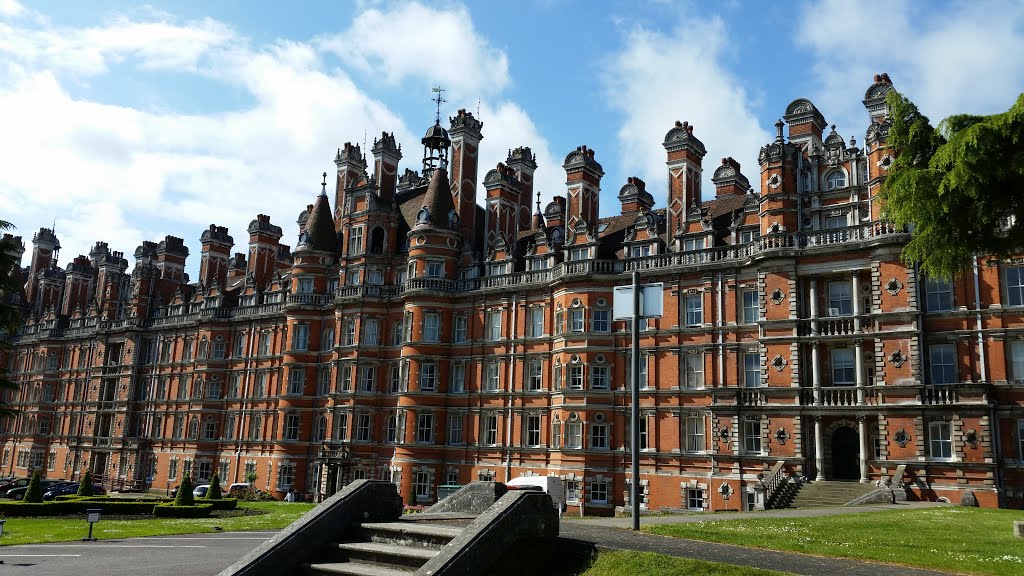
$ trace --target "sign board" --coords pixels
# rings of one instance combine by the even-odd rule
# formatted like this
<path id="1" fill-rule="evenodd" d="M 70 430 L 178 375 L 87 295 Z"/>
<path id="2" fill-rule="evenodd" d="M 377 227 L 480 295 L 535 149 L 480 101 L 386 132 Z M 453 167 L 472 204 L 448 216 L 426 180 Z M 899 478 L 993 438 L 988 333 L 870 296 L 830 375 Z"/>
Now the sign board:
<path id="1" fill-rule="evenodd" d="M 640 318 L 660 318 L 663 314 L 663 283 L 640 284 Z M 614 287 L 613 312 L 615 320 L 627 320 L 633 318 L 633 285 L 627 285 Z"/>
<path id="2" fill-rule="evenodd" d="M 95 509 L 90 509 L 86 511 L 87 513 L 87 519 L 86 519 L 88 523 L 94 523 L 100 521 L 100 514 L 101 510 Z"/>

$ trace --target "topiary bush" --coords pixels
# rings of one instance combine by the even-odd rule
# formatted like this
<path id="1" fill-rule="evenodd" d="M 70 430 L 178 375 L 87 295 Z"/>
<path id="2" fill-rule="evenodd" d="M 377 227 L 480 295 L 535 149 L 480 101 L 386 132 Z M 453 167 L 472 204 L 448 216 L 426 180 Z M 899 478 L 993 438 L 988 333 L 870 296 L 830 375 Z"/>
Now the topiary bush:
<path id="1" fill-rule="evenodd" d="M 213 509 L 213 504 L 208 503 L 188 505 L 166 504 L 156 505 L 153 509 L 153 515 L 157 517 L 170 518 L 205 518 L 209 516 Z"/>
<path id="2" fill-rule="evenodd" d="M 220 500 L 223 496 L 219 477 L 219 473 L 214 473 L 207 491 L 205 495 L 205 499 L 212 500 Z"/>
<path id="3" fill-rule="evenodd" d="M 40 472 L 36 469 L 33 473 L 25 493 L 23 501 L 26 503 L 43 503 L 43 492 L 41 484 Z"/>
<path id="4" fill-rule="evenodd" d="M 79 485 L 77 493 L 78 496 L 85 496 L 89 497 L 94 495 L 93 482 L 91 471 L 87 470 L 82 476 Z"/>
<path id="5" fill-rule="evenodd" d="M 189 473 L 185 473 L 181 483 L 177 491 L 173 506 L 194 506 L 195 504 L 192 482 Z"/>

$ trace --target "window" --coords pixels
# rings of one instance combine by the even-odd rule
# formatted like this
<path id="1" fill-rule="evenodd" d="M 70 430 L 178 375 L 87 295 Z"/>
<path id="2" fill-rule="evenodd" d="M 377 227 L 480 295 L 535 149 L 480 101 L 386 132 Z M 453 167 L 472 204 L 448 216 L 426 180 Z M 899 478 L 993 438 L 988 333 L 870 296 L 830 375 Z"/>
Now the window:
<path id="1" fill-rule="evenodd" d="M 444 276 L 444 267 L 442 262 L 427 261 L 426 266 L 427 277 L 434 278 L 440 278 Z"/>
<path id="2" fill-rule="evenodd" d="M 436 313 L 424 313 L 423 334 L 423 341 L 428 342 L 438 342 L 440 333 L 440 316 Z"/>
<path id="3" fill-rule="evenodd" d="M 356 330 L 355 321 L 350 318 L 344 320 L 342 324 L 343 336 L 343 345 L 351 346 L 355 344 L 355 336 Z"/>
<path id="4" fill-rule="evenodd" d="M 704 248 L 704 238 L 687 238 L 683 240 L 683 252 L 690 252 L 700 250 Z"/>
<path id="5" fill-rule="evenodd" d="M 375 388 L 375 366 L 369 365 L 360 366 L 359 387 L 359 392 L 373 392 Z"/>
<path id="6" fill-rule="evenodd" d="M 1024 341 L 1016 340 L 1009 343 L 1011 367 L 1011 376 L 1012 380 L 1020 381 L 1024 380 Z"/>
<path id="7" fill-rule="evenodd" d="M 848 281 L 833 281 L 828 283 L 829 309 L 829 316 L 847 316 L 852 314 L 852 294 L 851 283 Z"/>
<path id="8" fill-rule="evenodd" d="M 335 439 L 339 441 L 348 441 L 348 414 L 344 413 L 336 414 L 335 421 Z"/>
<path id="9" fill-rule="evenodd" d="M 330 367 L 323 367 L 318 370 L 317 389 L 317 395 L 322 396 L 326 395 L 330 393 L 331 375 Z"/>
<path id="10" fill-rule="evenodd" d="M 740 231 L 739 237 L 742 244 L 747 244 L 759 238 L 759 231 L 752 229 L 748 230 L 744 230 Z"/>
<path id="11" fill-rule="evenodd" d="M 304 370 L 301 368 L 296 368 L 294 367 L 290 369 L 289 378 L 289 383 L 288 394 L 302 394 L 304 390 Z"/>
<path id="12" fill-rule="evenodd" d="M 202 481 L 209 481 L 212 474 L 212 462 L 208 460 L 202 460 L 197 463 L 197 480 Z"/>
<path id="13" fill-rule="evenodd" d="M 569 367 L 569 388 L 573 390 L 582 390 L 584 381 L 584 369 L 582 364 L 571 364 Z"/>
<path id="14" fill-rule="evenodd" d="M 465 343 L 468 339 L 468 318 L 465 314 L 455 315 L 454 323 L 453 339 L 454 343 Z"/>
<path id="15" fill-rule="evenodd" d="M 290 463 L 283 463 L 278 465 L 278 480 L 277 485 L 279 489 L 285 489 L 291 487 L 295 479 L 295 465 Z"/>
<path id="16" fill-rule="evenodd" d="M 651 246 L 648 244 L 644 245 L 638 246 L 631 246 L 630 253 L 631 257 L 636 258 L 645 257 L 650 256 L 651 252 Z"/>
<path id="17" fill-rule="evenodd" d="M 402 322 L 397 321 L 392 324 L 391 339 L 391 345 L 396 346 L 400 346 L 403 342 L 403 326 Z"/>
<path id="18" fill-rule="evenodd" d="M 489 392 L 494 392 L 498 391 L 499 385 L 499 366 L 495 363 L 490 363 L 485 366 L 485 372 L 484 391 Z"/>
<path id="19" fill-rule="evenodd" d="M 437 365 L 434 363 L 420 363 L 419 382 L 419 387 L 420 391 L 435 391 L 437 388 Z"/>
<path id="20" fill-rule="evenodd" d="M 757 290 L 753 289 L 746 289 L 742 291 L 742 319 L 744 324 L 752 324 L 757 322 L 760 310 Z"/>
<path id="21" fill-rule="evenodd" d="M 955 344 L 933 344 L 928 347 L 929 357 L 929 369 L 931 384 L 950 384 L 957 382 L 957 375 L 955 353 Z"/>
<path id="22" fill-rule="evenodd" d="M 308 346 L 308 340 L 309 328 L 308 324 L 302 323 L 296 323 L 294 326 L 292 345 L 293 350 L 307 350 Z"/>
<path id="23" fill-rule="evenodd" d="M 683 354 L 683 387 L 687 389 L 699 389 L 704 387 L 704 352 L 700 352 L 693 354 Z"/>
<path id="24" fill-rule="evenodd" d="M 566 494 L 566 501 L 569 503 L 578 503 L 580 495 L 580 481 L 576 480 L 565 480 L 564 482 Z"/>
<path id="25" fill-rule="evenodd" d="M 590 368 L 590 379 L 591 389 L 598 390 L 607 390 L 609 386 L 609 370 L 607 365 L 599 364 L 593 364 Z"/>
<path id="26" fill-rule="evenodd" d="M 760 420 L 748 420 L 743 422 L 743 442 L 744 452 L 748 454 L 760 454 L 762 449 L 761 444 L 761 424 Z"/>
<path id="27" fill-rule="evenodd" d="M 590 448 L 596 450 L 606 450 L 609 446 L 609 442 L 608 425 L 603 423 L 598 424 L 593 424 L 591 427 Z"/>
<path id="28" fill-rule="evenodd" d="M 582 439 L 583 423 L 578 420 L 571 420 L 566 423 L 566 440 L 565 447 L 569 449 L 578 449 L 582 448 Z"/>
<path id="29" fill-rule="evenodd" d="M 687 506 L 688 510 L 703 511 L 705 507 L 704 489 L 687 489 Z"/>
<path id="30" fill-rule="evenodd" d="M 391 443 L 395 443 L 397 440 L 397 425 L 398 419 L 396 415 L 392 415 L 388 417 L 386 424 L 386 442 Z"/>
<path id="31" fill-rule="evenodd" d="M 172 458 L 169 460 L 168 477 L 169 480 L 173 480 L 177 479 L 178 475 L 178 471 L 179 461 L 177 458 Z"/>
<path id="32" fill-rule="evenodd" d="M 552 449 L 559 449 L 561 446 L 562 434 L 562 426 L 561 422 L 556 415 L 552 423 L 552 433 L 550 443 Z"/>
<path id="33" fill-rule="evenodd" d="M 369 346 L 377 346 L 380 340 L 379 335 L 379 320 L 375 318 L 364 319 L 363 328 L 363 344 Z"/>
<path id="34" fill-rule="evenodd" d="M 203 440 L 213 440 L 217 438 L 217 422 L 213 419 L 204 421 L 203 430 Z"/>
<path id="35" fill-rule="evenodd" d="M 268 376 L 266 372 L 261 372 L 257 374 L 256 383 L 256 389 L 253 397 L 262 398 L 267 396 L 267 380 Z"/>
<path id="36" fill-rule="evenodd" d="M 563 310 L 560 308 L 555 312 L 554 325 L 554 335 L 561 335 L 564 331 L 564 321 L 565 315 Z"/>
<path id="37" fill-rule="evenodd" d="M 285 417 L 284 440 L 298 440 L 299 435 L 300 417 L 298 414 L 287 414 Z"/>
<path id="38" fill-rule="evenodd" d="M 761 377 L 760 354 L 757 352 L 747 352 L 743 354 L 744 364 L 744 388 L 757 388 L 761 386 Z"/>
<path id="39" fill-rule="evenodd" d="M 1006 270 L 1006 281 L 1008 301 L 1010 306 L 1020 306 L 1024 305 L 1024 267 L 1008 267 Z"/>
<path id="40" fill-rule="evenodd" d="M 416 441 L 419 443 L 433 443 L 433 433 L 434 417 L 432 413 L 420 413 L 417 417 L 417 426 Z"/>
<path id="41" fill-rule="evenodd" d="M 303 294 L 310 294 L 314 292 L 314 282 L 313 278 L 304 277 L 297 279 L 297 292 Z"/>
<path id="42" fill-rule="evenodd" d="M 641 415 L 639 423 L 640 424 L 639 437 L 640 450 L 646 450 L 650 448 L 648 430 L 648 420 L 646 415 Z"/>
<path id="43" fill-rule="evenodd" d="M 493 446 L 497 445 L 497 433 L 498 419 L 496 414 L 486 414 L 482 416 L 482 434 L 481 443 L 486 446 Z"/>
<path id="44" fill-rule="evenodd" d="M 466 365 L 463 363 L 452 364 L 452 370 L 451 387 L 450 392 L 455 393 L 461 393 L 465 392 Z"/>
<path id="45" fill-rule="evenodd" d="M 593 332 L 610 332 L 610 324 L 609 319 L 610 315 L 610 311 L 606 309 L 599 309 L 594 310 L 591 328 Z"/>
<path id="46" fill-rule="evenodd" d="M 448 424 L 447 429 L 448 439 L 447 443 L 452 445 L 461 444 L 464 442 L 463 437 L 463 413 L 449 413 L 447 419 Z"/>
<path id="47" fill-rule="evenodd" d="M 953 304 L 952 287 L 949 281 L 939 278 L 935 278 L 928 276 L 925 283 L 926 291 L 926 308 L 928 312 L 943 311 L 948 311 L 953 309 Z"/>
<path id="48" fill-rule="evenodd" d="M 928 429 L 929 457 L 935 459 L 952 460 L 952 446 L 951 423 L 943 421 L 929 422 Z"/>
<path id="49" fill-rule="evenodd" d="M 390 393 L 397 393 L 402 391 L 402 363 L 392 363 L 389 367 L 389 387 L 388 389 Z"/>
<path id="50" fill-rule="evenodd" d="M 847 215 L 843 214 L 844 215 L 827 216 L 825 220 L 824 229 L 840 229 L 848 226 L 848 219 Z"/>
<path id="51" fill-rule="evenodd" d="M 490 311 L 487 315 L 487 336 L 488 340 L 495 341 L 501 339 L 501 311 Z"/>
<path id="52" fill-rule="evenodd" d="M 584 308 L 572 308 L 569 315 L 570 321 L 570 330 L 574 332 L 584 332 Z"/>
<path id="53" fill-rule="evenodd" d="M 416 496 L 418 500 L 428 500 L 432 499 L 431 493 L 432 491 L 432 473 L 425 471 L 416 471 L 414 477 L 414 483 L 413 485 Z"/>
<path id="54" fill-rule="evenodd" d="M 458 470 L 453 468 L 449 468 L 447 472 L 446 479 L 446 485 L 459 485 L 459 477 Z"/>
<path id="55" fill-rule="evenodd" d="M 694 417 L 687 417 L 683 419 L 683 426 L 684 440 L 683 444 L 685 452 L 702 452 L 706 450 L 705 437 L 705 422 L 703 417 L 698 416 Z"/>
<path id="56" fill-rule="evenodd" d="M 689 327 L 701 326 L 703 324 L 702 303 L 702 294 L 692 294 L 685 296 L 685 325 Z"/>
<path id="57" fill-rule="evenodd" d="M 850 386 L 855 384 L 855 355 L 854 350 L 846 348 L 844 349 L 835 349 L 831 350 L 832 377 L 832 386 Z"/>
<path id="58" fill-rule="evenodd" d="M 590 500 L 591 504 L 608 504 L 608 483 L 604 481 L 596 481 L 590 483 L 589 490 Z"/>
<path id="59" fill-rule="evenodd" d="M 540 414 L 529 414 L 526 418 L 526 430 L 524 442 L 527 447 L 536 447 L 540 446 L 541 442 L 540 434 L 541 418 Z"/>
<path id="60" fill-rule="evenodd" d="M 589 253 L 590 251 L 588 247 L 582 247 L 578 248 L 573 248 L 570 250 L 569 261 L 580 261 L 589 259 Z"/>
<path id="61" fill-rule="evenodd" d="M 363 227 L 352 227 L 350 230 L 348 255 L 357 255 L 363 252 Z"/>
<path id="62" fill-rule="evenodd" d="M 542 387 L 542 374 L 543 366 L 541 360 L 537 359 L 534 359 L 530 361 L 528 370 L 527 383 L 526 387 L 528 391 L 539 391 Z"/>
<path id="63" fill-rule="evenodd" d="M 259 351 L 259 356 L 266 356 L 270 354 L 270 350 L 271 340 L 272 337 L 270 332 L 263 332 L 260 334 Z"/>
<path id="64" fill-rule="evenodd" d="M 1020 460 L 1024 462 L 1024 419 L 1020 419 L 1018 422 L 1018 437 Z"/>
<path id="65" fill-rule="evenodd" d="M 543 316 L 544 308 L 540 307 L 534 307 L 529 309 L 528 335 L 531 337 L 539 337 L 544 335 Z"/>
<path id="66" fill-rule="evenodd" d="M 867 161 L 859 164 L 860 170 L 860 184 L 866 184 L 869 180 L 869 169 Z"/>
<path id="67" fill-rule="evenodd" d="M 841 170 L 835 170 L 827 174 L 826 179 L 826 190 L 832 190 L 844 187 L 846 186 L 846 178 L 845 173 Z"/>
<path id="68" fill-rule="evenodd" d="M 370 431 L 371 433 L 370 424 L 371 426 L 370 414 L 362 413 L 357 414 L 356 441 L 370 441 Z"/>

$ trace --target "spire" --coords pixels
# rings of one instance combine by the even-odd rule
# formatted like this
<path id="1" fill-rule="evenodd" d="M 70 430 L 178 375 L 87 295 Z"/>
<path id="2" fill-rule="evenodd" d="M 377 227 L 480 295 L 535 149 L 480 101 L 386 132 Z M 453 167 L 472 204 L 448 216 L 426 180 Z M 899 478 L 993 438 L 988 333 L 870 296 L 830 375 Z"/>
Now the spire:
<path id="1" fill-rule="evenodd" d="M 326 174 L 324 178 L 323 191 L 317 197 L 309 214 L 303 231 L 300 235 L 300 244 L 305 244 L 307 249 L 335 253 L 337 252 L 337 241 L 334 222 L 326 192 Z"/>
<path id="2" fill-rule="evenodd" d="M 422 207 L 417 216 L 416 228 L 424 226 L 445 229 L 456 227 L 457 222 L 451 222 L 451 216 L 454 212 L 454 205 L 447 173 L 444 167 L 437 167 L 433 172 L 426 192 L 423 196 L 423 202 Z"/>

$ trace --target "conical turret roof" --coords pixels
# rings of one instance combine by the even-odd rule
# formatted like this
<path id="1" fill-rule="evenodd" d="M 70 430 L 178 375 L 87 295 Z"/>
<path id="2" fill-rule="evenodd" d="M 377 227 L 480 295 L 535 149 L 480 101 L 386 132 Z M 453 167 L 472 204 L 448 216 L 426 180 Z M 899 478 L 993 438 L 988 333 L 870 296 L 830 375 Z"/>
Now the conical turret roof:
<path id="1" fill-rule="evenodd" d="M 307 249 L 336 253 L 338 248 L 334 221 L 326 194 L 321 193 L 316 200 L 305 224 L 306 243 Z"/>
<path id="2" fill-rule="evenodd" d="M 453 226 L 448 217 L 454 209 L 454 204 L 446 170 L 442 167 L 438 167 L 433 172 L 427 190 L 423 196 L 422 207 L 417 216 L 416 227 L 426 226 L 447 229 Z"/>

